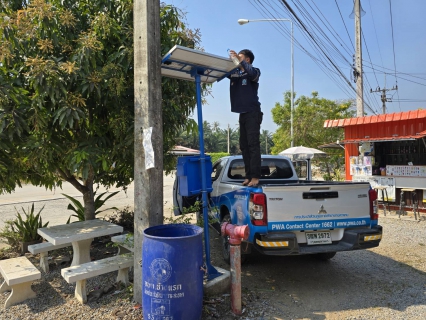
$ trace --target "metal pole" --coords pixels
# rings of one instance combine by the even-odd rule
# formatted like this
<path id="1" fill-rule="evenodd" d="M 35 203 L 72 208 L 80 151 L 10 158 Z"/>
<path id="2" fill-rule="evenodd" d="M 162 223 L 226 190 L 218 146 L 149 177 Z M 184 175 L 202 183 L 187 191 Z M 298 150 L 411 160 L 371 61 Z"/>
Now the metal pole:
<path id="1" fill-rule="evenodd" d="M 294 133 L 293 120 L 294 114 L 293 116 L 294 110 L 294 50 L 293 43 L 294 45 L 293 28 L 293 21 L 289 20 L 291 24 L 291 120 L 290 118 L 291 126 L 291 133 L 290 131 L 291 139 L 291 147 L 294 147 Z"/>
<path id="2" fill-rule="evenodd" d="M 227 152 L 229 156 L 230 153 L 230 126 L 228 123 L 228 128 L 227 143 Z"/>
<path id="3" fill-rule="evenodd" d="M 248 225 L 239 226 L 230 224 L 229 222 L 224 222 L 221 226 L 221 236 L 229 236 L 230 255 L 231 289 L 231 307 L 234 314 L 240 315 L 242 314 L 241 303 L 241 250 L 240 245 L 243 240 L 247 240 L 249 236 L 249 232 Z"/>
<path id="4" fill-rule="evenodd" d="M 246 23 L 252 22 L 273 21 L 287 21 L 291 23 L 291 106 L 290 127 L 291 147 L 295 146 L 294 145 L 293 123 L 294 101 L 294 44 L 293 25 L 293 21 L 290 19 L 280 18 L 276 18 L 278 19 L 254 19 L 250 20 L 246 19 L 239 19 L 238 22 L 241 25 L 248 24 Z"/>
<path id="5" fill-rule="evenodd" d="M 204 141 L 202 109 L 201 94 L 201 80 L 200 75 L 196 70 L 193 75 L 195 77 L 196 89 L 197 110 L 198 118 L 199 135 L 200 153 L 201 173 L 202 191 L 201 189 L 202 198 L 203 214 L 205 245 L 206 267 L 207 267 L 208 279 L 210 280 L 220 275 L 218 271 L 211 265 L 210 260 L 210 244 L 209 235 L 208 212 L 208 202 L 207 191 L 206 170 L 205 160 L 204 145 Z"/>
<path id="6" fill-rule="evenodd" d="M 242 313 L 241 286 L 241 250 L 240 245 L 230 245 L 230 260 L 231 282 L 231 306 L 233 313 L 237 315 L 241 315 Z"/>
<path id="7" fill-rule="evenodd" d="M 265 135 L 265 146 L 266 154 L 268 154 L 268 139 L 267 141 L 268 136 L 267 138 L 267 132 Z"/>

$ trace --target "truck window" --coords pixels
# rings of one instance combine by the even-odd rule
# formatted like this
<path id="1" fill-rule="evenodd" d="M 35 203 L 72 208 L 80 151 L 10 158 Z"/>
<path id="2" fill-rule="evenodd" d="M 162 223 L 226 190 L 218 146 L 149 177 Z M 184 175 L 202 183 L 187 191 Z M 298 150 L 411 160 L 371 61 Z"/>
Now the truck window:
<path id="1" fill-rule="evenodd" d="M 219 162 L 215 163 L 212 169 L 212 172 L 211 177 L 212 181 L 213 181 L 217 180 L 221 173 L 223 169 L 224 165 L 224 160 L 220 160 Z"/>
<path id="2" fill-rule="evenodd" d="M 245 168 L 244 163 L 242 159 L 237 159 L 239 160 L 234 160 L 231 164 L 229 168 L 228 175 L 229 178 L 234 179 L 244 179 L 245 175 Z"/>
<path id="3" fill-rule="evenodd" d="M 266 159 L 262 159 L 261 170 L 261 175 L 260 179 L 264 180 L 273 179 L 288 179 L 293 177 L 293 173 L 291 164 L 288 160 L 284 159 L 276 159 L 270 160 Z M 232 179 L 243 179 L 245 176 L 245 170 L 244 163 L 242 159 L 237 159 L 232 162 L 229 168 L 228 177 Z"/>

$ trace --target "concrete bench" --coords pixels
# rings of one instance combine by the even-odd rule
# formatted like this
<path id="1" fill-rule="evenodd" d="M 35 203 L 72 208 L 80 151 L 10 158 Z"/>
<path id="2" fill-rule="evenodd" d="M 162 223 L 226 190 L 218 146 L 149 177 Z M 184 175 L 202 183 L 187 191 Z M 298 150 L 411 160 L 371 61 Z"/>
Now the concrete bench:
<path id="1" fill-rule="evenodd" d="M 4 281 L 0 288 L 0 293 L 11 290 L 11 293 L 7 299 L 4 307 L 5 309 L 11 306 L 21 302 L 27 299 L 36 298 L 36 293 L 31 288 L 31 282 L 41 278 L 41 272 L 25 257 L 18 257 L 5 260 L 0 260 L 0 272 L 4 279 Z"/>
<path id="2" fill-rule="evenodd" d="M 76 282 L 75 293 L 75 298 L 82 303 L 87 303 L 86 283 L 86 279 L 118 270 L 118 273 L 116 282 L 121 282 L 127 286 L 129 283 L 128 274 L 129 268 L 133 266 L 134 257 L 132 253 L 128 253 L 86 263 L 62 269 L 61 274 L 68 283 Z"/>
<path id="3" fill-rule="evenodd" d="M 33 254 L 40 254 L 40 266 L 45 273 L 49 273 L 48 255 L 48 251 L 50 251 L 66 247 L 71 246 L 71 243 L 67 243 L 58 245 L 53 245 L 52 243 L 48 242 L 42 242 L 42 243 L 31 245 L 28 246 L 28 251 L 32 253 Z"/>
<path id="4" fill-rule="evenodd" d="M 134 252 L 133 241 L 133 236 L 129 236 L 129 237 L 125 234 L 121 235 L 111 237 L 111 241 L 118 244 L 118 254 L 128 253 L 130 252 Z"/>

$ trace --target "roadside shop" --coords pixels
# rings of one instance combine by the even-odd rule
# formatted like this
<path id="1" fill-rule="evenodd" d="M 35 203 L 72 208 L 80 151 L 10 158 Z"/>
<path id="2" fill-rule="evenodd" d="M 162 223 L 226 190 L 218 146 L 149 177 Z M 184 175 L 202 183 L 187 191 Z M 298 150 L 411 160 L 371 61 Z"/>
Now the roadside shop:
<path id="1" fill-rule="evenodd" d="M 339 143 L 344 145 L 345 157 L 346 180 L 359 181 L 369 181 L 373 188 L 378 187 L 386 190 L 388 200 L 392 206 L 401 206 L 408 208 L 415 206 L 423 212 L 426 208 L 426 110 L 417 110 L 413 111 L 334 120 L 325 120 L 324 128 L 344 128 L 345 139 Z M 384 193 L 378 192 L 379 199 L 383 201 Z"/>

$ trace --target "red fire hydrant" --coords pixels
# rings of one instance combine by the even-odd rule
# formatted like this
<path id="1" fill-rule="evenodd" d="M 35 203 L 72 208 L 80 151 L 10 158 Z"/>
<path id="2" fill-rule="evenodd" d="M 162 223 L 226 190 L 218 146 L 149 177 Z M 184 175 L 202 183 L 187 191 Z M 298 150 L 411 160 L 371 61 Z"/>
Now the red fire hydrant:
<path id="1" fill-rule="evenodd" d="M 221 232 L 222 236 L 229 236 L 230 252 L 231 280 L 231 306 L 233 313 L 237 315 L 241 315 L 242 311 L 241 294 L 241 252 L 240 245 L 242 240 L 247 240 L 249 236 L 249 229 L 247 225 L 241 226 L 232 225 L 232 224 L 228 222 L 224 222 L 221 226 Z"/>

